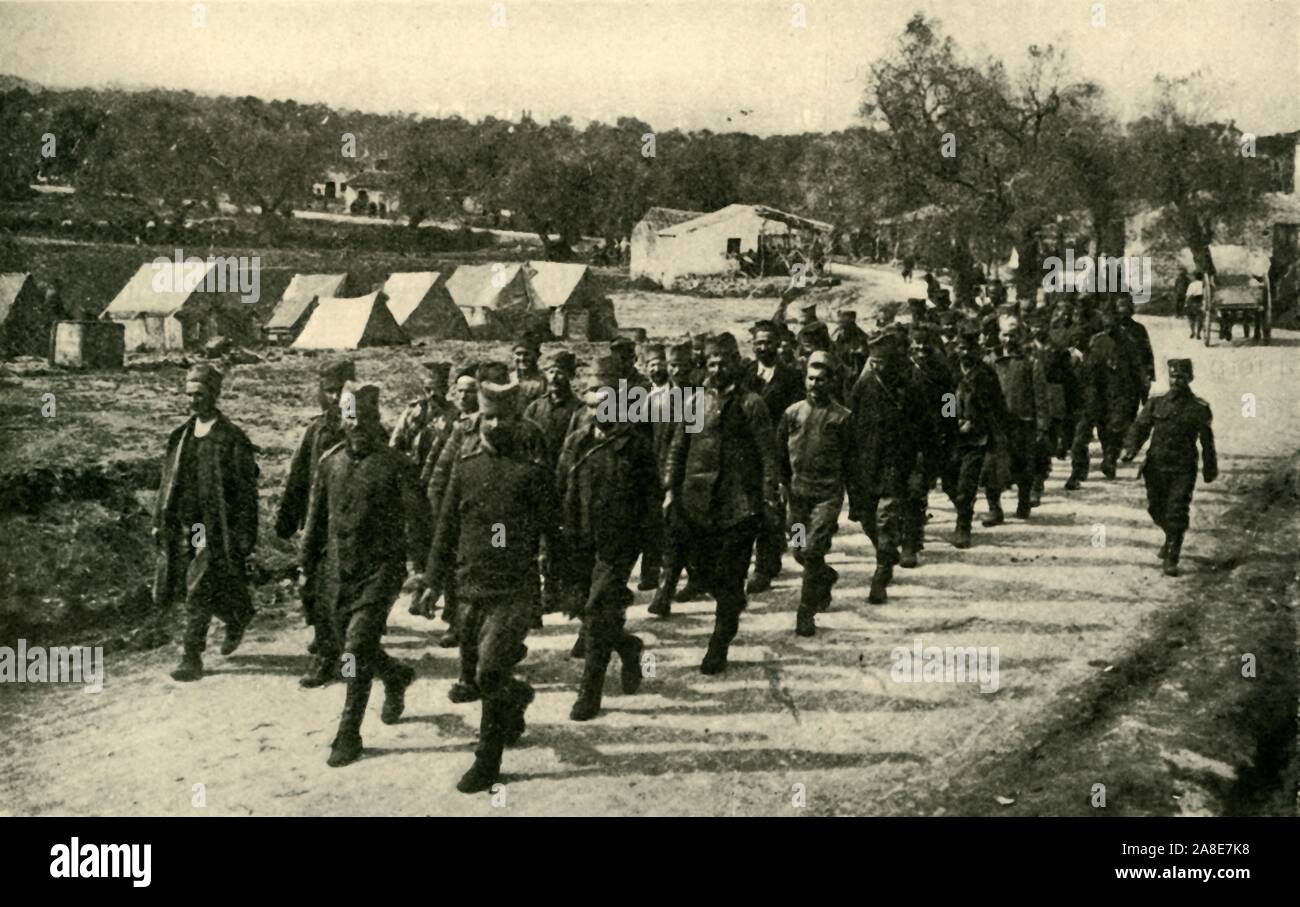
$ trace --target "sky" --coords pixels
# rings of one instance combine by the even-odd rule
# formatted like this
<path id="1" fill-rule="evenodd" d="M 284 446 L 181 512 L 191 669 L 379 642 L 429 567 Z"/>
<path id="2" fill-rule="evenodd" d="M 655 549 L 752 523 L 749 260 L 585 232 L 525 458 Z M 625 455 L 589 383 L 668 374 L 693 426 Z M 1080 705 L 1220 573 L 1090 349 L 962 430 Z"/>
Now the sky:
<path id="1" fill-rule="evenodd" d="M 1032 43 L 1065 47 L 1077 75 L 1101 83 L 1118 118 L 1129 119 L 1145 110 L 1156 74 L 1176 76 L 1207 69 L 1215 88 L 1213 116 L 1259 134 L 1300 129 L 1300 0 L 802 0 L 593 0 L 441 0 L 437 2 L 165 2 L 0 2 L 0 71 L 54 87 L 98 86 L 153 87 L 295 100 L 370 111 L 516 119 L 524 109 L 543 122 L 566 114 L 579 123 L 634 115 L 659 129 L 677 127 L 766 134 L 832 130 L 856 125 L 870 65 L 895 47 L 906 21 L 918 10 L 937 18 L 972 59 L 998 57 L 1014 68 Z"/>

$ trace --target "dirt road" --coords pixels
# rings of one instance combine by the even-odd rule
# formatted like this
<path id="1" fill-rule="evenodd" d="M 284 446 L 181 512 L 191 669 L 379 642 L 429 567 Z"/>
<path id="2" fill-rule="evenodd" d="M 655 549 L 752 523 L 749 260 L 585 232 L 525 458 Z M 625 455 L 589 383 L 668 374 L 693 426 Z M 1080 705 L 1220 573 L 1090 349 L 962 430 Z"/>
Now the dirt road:
<path id="1" fill-rule="evenodd" d="M 929 813 L 970 772 L 1025 753 L 1044 717 L 1143 643 L 1155 623 L 1205 582 L 1226 529 L 1218 525 L 1242 488 L 1296 448 L 1300 430 L 1296 336 L 1280 336 L 1270 348 L 1194 347 L 1175 321 L 1148 320 L 1161 373 L 1165 357 L 1190 355 L 1196 362 L 1195 391 L 1214 406 L 1222 476 L 1213 486 L 1198 486 L 1181 579 L 1162 578 L 1155 555 L 1161 539 L 1150 523 L 1135 466 L 1123 467 L 1117 481 L 1094 480 L 1072 495 L 1062 493 L 1065 465 L 1057 460 L 1043 505 L 1030 519 L 975 533 L 975 548 L 958 552 L 947 543 L 954 515 L 942 494 L 932 493 L 929 539 L 919 570 L 900 570 L 886 607 L 864 603 L 874 557 L 860 529 L 843 521 L 830 560 L 842 577 L 817 638 L 804 640 L 791 633 L 800 570 L 790 560 L 772 591 L 752 599 L 726 675 L 704 678 L 696 669 L 710 630 L 709 603 L 685 604 L 670 621 L 649 620 L 641 592 L 628 618 L 654 657 L 654 673 L 637 696 L 619 697 L 612 675 L 602 717 L 584 725 L 568 721 L 580 665 L 566 657 L 576 627 L 554 615 L 531 638 L 522 673 L 539 691 L 523 741 L 506 755 L 504 800 L 459 795 L 453 784 L 471 760 L 478 707 L 450 704 L 445 696 L 456 670 L 451 651 L 432 647 L 434 624 L 407 615 L 404 600 L 394 610 L 388 649 L 417 668 L 405 719 L 391 728 L 378 722 L 381 695 L 375 694 L 363 732 L 368 755 L 353 767 L 328 769 L 324 760 L 344 694 L 340 685 L 312 692 L 299 689 L 307 633 L 296 626 L 256 625 L 234 657 L 219 657 L 215 629 L 203 682 L 179 685 L 166 676 L 174 650 L 108 657 L 104 692 L 2 685 L 0 706 L 13 718 L 0 753 L 0 812 L 19 814 L 205 815 L 278 814 L 668 814 Z M 997 647 L 996 693 L 971 682 L 901 682 L 891 675 L 894 647 Z M 962 812 L 997 812 L 1004 806 L 982 797 L 956 806 Z"/>

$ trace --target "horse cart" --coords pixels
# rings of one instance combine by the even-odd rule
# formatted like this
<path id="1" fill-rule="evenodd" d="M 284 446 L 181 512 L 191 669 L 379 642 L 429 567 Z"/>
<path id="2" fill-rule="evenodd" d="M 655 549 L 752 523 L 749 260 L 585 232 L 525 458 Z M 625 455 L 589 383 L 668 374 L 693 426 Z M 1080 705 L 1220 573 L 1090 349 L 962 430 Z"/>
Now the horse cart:
<path id="1" fill-rule="evenodd" d="M 1220 339 L 1232 340 L 1232 325 L 1241 325 L 1246 339 L 1254 339 L 1256 343 L 1268 344 L 1271 339 L 1273 300 L 1268 276 L 1264 275 L 1261 281 L 1244 274 L 1220 274 L 1206 281 L 1204 301 L 1202 311 L 1204 344 L 1208 347 L 1212 345 L 1214 333 L 1212 326 L 1217 317 Z"/>

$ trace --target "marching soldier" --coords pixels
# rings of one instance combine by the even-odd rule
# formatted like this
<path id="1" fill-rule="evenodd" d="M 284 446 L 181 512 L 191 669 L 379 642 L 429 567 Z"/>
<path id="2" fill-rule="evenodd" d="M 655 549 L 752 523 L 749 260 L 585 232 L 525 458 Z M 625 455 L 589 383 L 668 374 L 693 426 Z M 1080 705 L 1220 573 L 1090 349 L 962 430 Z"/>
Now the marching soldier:
<path id="1" fill-rule="evenodd" d="M 549 538 L 558 522 L 554 479 L 524 431 L 518 384 L 501 385 L 484 379 L 479 381 L 479 410 L 475 433 L 464 438 L 456 454 L 429 555 L 429 593 L 434 599 L 454 569 L 460 601 L 462 684 L 472 685 L 473 695 L 457 701 L 482 698 L 479 740 L 474 763 L 460 780 L 456 788 L 465 793 L 488 790 L 498 780 L 504 747 L 517 741 L 525 729 L 524 714 L 535 693 L 530 685 L 513 677 L 513 669 L 526 653 L 524 642 L 534 619 L 538 557 L 543 545 L 558 556 L 558 540 Z"/>
<path id="2" fill-rule="evenodd" d="M 153 592 L 155 604 L 161 607 L 183 597 L 187 608 L 181 661 L 170 675 L 177 681 L 197 681 L 204 674 L 201 658 L 212 616 L 220 617 L 226 626 L 221 652 L 228 656 L 238 647 L 255 612 L 249 593 L 244 561 L 256 547 L 258 524 L 256 449 L 247 436 L 216 408 L 224 376 L 216 368 L 201 363 L 186 373 L 184 389 L 193 415 L 169 434 L 154 511 L 152 535 L 160 551 Z"/>
<path id="3" fill-rule="evenodd" d="M 861 523 L 876 552 L 876 567 L 870 586 L 868 602 L 882 605 L 887 599 L 886 588 L 892 579 L 912 494 L 909 484 L 919 480 L 929 401 L 923 398 L 916 383 L 910 380 L 910 370 L 895 333 L 884 329 L 869 336 L 869 357 L 865 368 L 854 384 L 850 399 L 857 467 L 854 482 L 850 483 L 850 519 Z"/>
<path id="4" fill-rule="evenodd" d="M 1006 450 L 1010 467 L 1010 481 L 1017 486 L 1017 506 L 1015 514 L 1019 519 L 1028 519 L 1031 514 L 1036 462 L 1039 452 L 1046 449 L 1050 427 L 1050 406 L 1048 386 L 1042 363 L 1024 352 L 1023 328 L 1017 324 L 1009 326 L 1002 334 L 1002 350 L 993 366 L 999 381 L 1006 407 Z M 990 516 L 983 521 L 986 526 L 999 525 L 1004 519 L 1000 500 L 1003 484 L 991 482 L 986 489 Z"/>
<path id="5" fill-rule="evenodd" d="M 640 688 L 642 640 L 624 630 L 625 610 L 633 599 L 626 583 L 639 553 L 637 539 L 659 502 L 645 490 L 658 487 L 655 455 L 644 433 L 625 423 L 603 421 L 595 414 L 604 396 L 615 392 L 621 369 L 614 357 L 601 357 L 587 382 L 586 402 L 594 416 L 567 437 L 556 471 L 558 499 L 560 503 L 563 562 L 559 575 L 569 609 L 581 616 L 585 641 L 585 664 L 579 694 L 569 716 L 576 721 L 590 720 L 599 713 L 607 667 L 614 652 L 620 656 L 623 693 L 632 695 Z"/>
<path id="6" fill-rule="evenodd" d="M 1155 377 L 1155 367 L 1153 351 L 1147 329 L 1133 318 L 1134 308 L 1131 292 L 1120 292 L 1116 298 L 1117 327 L 1128 339 L 1136 352 L 1139 369 L 1140 391 L 1140 402 L 1144 404 L 1148 401 L 1150 387 Z"/>
<path id="7" fill-rule="evenodd" d="M 310 494 L 321 457 L 344 438 L 338 407 L 340 393 L 347 382 L 355 379 L 355 364 L 348 359 L 323 363 L 319 369 L 318 396 L 321 413 L 309 423 L 292 458 L 284 491 L 277 508 L 275 531 L 279 538 L 287 540 L 302 528 L 306 521 Z M 300 595 L 306 622 L 313 630 L 313 639 L 308 648 L 313 657 L 311 668 L 299 682 L 306 688 L 319 687 L 337 678 L 339 654 L 328 610 L 320 601 L 319 576 L 303 576 L 300 581 Z"/>
<path id="8" fill-rule="evenodd" d="M 341 422 L 346 440 L 323 455 L 318 468 L 301 545 L 301 562 L 304 575 L 319 575 L 322 604 L 329 609 L 336 639 L 341 643 L 347 689 L 344 707 L 326 764 L 336 768 L 358 760 L 362 754 L 361 726 L 375 676 L 382 681 L 386 693 L 380 720 L 389 725 L 398 722 L 404 709 L 405 690 L 415 679 L 415 670 L 389 657 L 381 645 L 389 611 L 402 588 L 411 561 L 416 572 L 429 543 L 429 511 L 408 461 L 382 442 L 377 386 L 348 384 L 340 396 Z"/>
<path id="9" fill-rule="evenodd" d="M 777 355 L 777 328 L 769 321 L 758 321 L 751 329 L 754 359 L 745 363 L 745 372 L 742 382 L 746 389 L 760 396 L 767 406 L 772 425 L 777 425 L 788 408 L 804 396 L 804 383 L 800 378 L 799 372 L 783 363 Z M 746 587 L 747 595 L 759 594 L 770 589 L 772 580 L 782 572 L 781 562 L 785 539 L 782 528 L 765 523 L 759 531 L 755 546 L 754 572 Z"/>
<path id="10" fill-rule="evenodd" d="M 829 609 L 832 588 L 839 574 L 824 562 L 838 527 L 838 519 L 844 500 L 846 483 L 855 480 L 851 411 L 832 399 L 831 388 L 838 381 L 827 353 L 813 353 L 809 360 L 805 382 L 806 398 L 789 406 L 780 419 L 778 431 L 778 453 L 785 497 L 788 502 L 787 519 L 792 532 L 802 526 L 803 544 L 794 546 L 794 556 L 804 569 L 800 601 L 796 617 L 796 634 L 804 637 L 816 635 L 815 613 Z"/>
<path id="11" fill-rule="evenodd" d="M 641 490 L 650 502 L 642 546 L 639 591 L 657 591 L 662 582 L 665 536 L 661 507 L 662 499 L 659 483 L 660 472 L 656 471 L 654 482 Z M 670 398 L 666 396 L 672 387 L 667 351 L 662 343 L 648 344 L 643 352 L 647 376 L 651 383 L 649 412 L 660 412 Z M 652 450 L 657 453 L 662 437 L 670 436 L 669 425 L 664 422 L 652 422 L 648 438 Z"/>
<path id="12" fill-rule="evenodd" d="M 1170 391 L 1147 402 L 1128 432 L 1125 442 L 1124 462 L 1132 462 L 1149 436 L 1151 441 L 1146 460 L 1139 473 L 1145 480 L 1149 514 L 1166 535 L 1160 551 L 1165 575 L 1177 576 L 1182 543 L 1189 523 L 1189 510 L 1197 475 L 1197 443 L 1199 439 L 1201 466 L 1205 482 L 1212 483 L 1219 473 L 1212 426 L 1212 412 L 1208 403 L 1191 393 L 1189 385 L 1194 376 L 1191 359 L 1171 359 L 1168 363 Z"/>
<path id="13" fill-rule="evenodd" d="M 953 419 L 956 429 L 949 452 L 942 481 L 943 489 L 956 508 L 956 524 L 953 546 L 960 549 L 970 548 L 974 512 L 983 466 L 991 448 L 997 446 L 1006 421 L 1005 407 L 996 373 L 982 358 L 979 334 L 972 332 L 961 335 L 957 345 L 959 374 L 955 391 Z"/>
<path id="14" fill-rule="evenodd" d="M 740 616 L 747 604 L 744 585 L 754 541 L 763 520 L 781 520 L 775 435 L 766 404 L 741 384 L 740 357 L 734 336 L 725 332 L 712 340 L 706 350 L 710 381 L 698 397 L 702 420 L 699 432 L 687 433 L 684 423 L 677 425 L 670 452 L 666 478 L 665 514 L 678 532 L 686 532 L 694 552 L 692 562 L 701 584 L 716 600 L 715 626 L 699 670 L 706 675 L 725 671 L 730 644 L 738 632 Z"/>
<path id="15" fill-rule="evenodd" d="M 837 329 L 832 335 L 832 353 L 846 372 L 846 380 L 854 380 L 865 364 L 867 356 L 867 335 L 857 323 L 857 313 L 851 309 L 841 309 L 837 314 Z"/>
<path id="16" fill-rule="evenodd" d="M 927 405 L 924 422 L 926 426 L 924 466 L 919 482 L 912 483 L 914 493 L 904 530 L 899 565 L 905 568 L 918 567 L 918 552 L 924 548 L 924 533 L 928 509 L 929 492 L 942 473 L 947 462 L 957 424 L 951 416 L 945 416 L 945 404 L 950 411 L 955 385 L 955 379 L 928 324 L 913 322 L 909 347 L 912 378 L 918 385 Z"/>
<path id="17" fill-rule="evenodd" d="M 427 361 L 421 364 L 426 371 L 423 385 L 424 395 L 408 404 L 399 417 L 389 442 L 391 447 L 407 455 L 415 465 L 418 474 L 422 472 L 430 453 L 440 438 L 444 438 L 449 432 L 453 416 L 446 401 L 451 364 L 440 361 Z"/>
<path id="18" fill-rule="evenodd" d="M 546 362 L 545 376 L 547 387 L 546 393 L 526 405 L 523 417 L 542 429 L 551 458 L 558 458 L 574 414 L 582 409 L 582 401 L 573 393 L 572 382 L 576 374 L 577 362 L 573 353 L 566 350 L 557 350 L 549 353 Z"/>
<path id="19" fill-rule="evenodd" d="M 670 616 L 672 601 L 685 602 L 704 595 L 699 583 L 689 578 L 686 586 L 678 593 L 677 586 L 681 573 L 687 566 L 691 549 L 683 535 L 667 519 L 663 519 L 661 510 L 662 551 L 660 569 L 660 582 L 648 611 L 658 617 Z M 668 352 L 669 388 L 680 388 L 684 408 L 687 396 L 696 392 L 693 352 L 690 341 L 673 345 Z M 675 420 L 654 424 L 654 447 L 659 477 L 666 476 L 671 445 L 677 429 Z M 662 505 L 662 486 L 657 482 L 655 488 L 656 500 Z"/>
<path id="20" fill-rule="evenodd" d="M 523 407 L 544 395 L 547 390 L 546 378 L 538 366 L 540 355 L 540 343 L 533 334 L 525 333 L 512 346 L 512 353 L 514 364 L 514 379 L 520 386 L 520 392 Z"/>
<path id="21" fill-rule="evenodd" d="M 1093 337 L 1089 352 L 1095 370 L 1104 371 L 1105 404 L 1102 473 L 1108 479 L 1115 479 L 1117 462 L 1127 432 L 1139 408 L 1144 380 L 1141 352 L 1135 347 L 1119 321 L 1118 313 L 1113 305 L 1103 304 L 1101 308 L 1102 331 Z"/>

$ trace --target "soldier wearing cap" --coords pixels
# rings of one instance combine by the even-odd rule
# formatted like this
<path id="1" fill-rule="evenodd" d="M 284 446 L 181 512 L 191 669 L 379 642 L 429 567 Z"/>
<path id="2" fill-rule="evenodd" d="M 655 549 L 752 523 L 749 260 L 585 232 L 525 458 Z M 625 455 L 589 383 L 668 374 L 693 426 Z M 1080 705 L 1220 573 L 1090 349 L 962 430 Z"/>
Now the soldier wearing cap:
<path id="1" fill-rule="evenodd" d="M 746 389 L 758 395 L 767 406 L 772 424 L 777 425 L 788 408 L 804 397 L 804 383 L 798 371 L 782 362 L 777 355 L 777 327 L 769 321 L 758 321 L 751 329 L 754 358 L 744 364 L 743 384 Z M 746 587 L 747 595 L 759 594 L 770 589 L 772 580 L 782 571 L 781 557 L 785 546 L 785 536 L 782 526 L 765 524 L 760 530 L 756 541 L 754 571 Z"/>
<path id="2" fill-rule="evenodd" d="M 944 467 L 942 487 L 956 509 L 956 522 L 953 546 L 962 549 L 970 547 L 974 508 L 984 466 L 990 450 L 1005 444 L 1004 432 L 1007 416 L 998 378 L 992 367 L 983 359 L 979 335 L 973 331 L 962 335 L 957 342 L 958 376 L 953 400 L 951 420 L 955 423 L 955 431 Z M 946 419 L 947 410 L 940 412 Z"/>
<path id="3" fill-rule="evenodd" d="M 454 417 L 447 403 L 450 363 L 439 361 L 427 361 L 422 363 L 425 373 L 423 381 L 423 396 L 410 402 L 399 417 L 389 442 L 393 448 L 407 455 L 415 465 L 417 473 L 422 472 L 432 449 L 449 434 Z"/>
<path id="4" fill-rule="evenodd" d="M 574 414 L 582 409 L 582 401 L 573 393 L 572 382 L 577 372 L 577 361 L 573 353 L 567 350 L 556 350 L 547 355 L 545 373 L 547 390 L 544 395 L 527 404 L 524 410 L 524 418 L 540 427 L 546 439 L 548 451 L 552 458 L 558 457 Z"/>
<path id="5" fill-rule="evenodd" d="M 1069 352 L 1055 345 L 1049 322 L 1049 313 L 1044 309 L 1034 311 L 1028 320 L 1029 340 L 1026 354 L 1046 382 L 1048 411 L 1048 428 L 1046 434 L 1036 437 L 1033 455 L 1033 481 L 1030 500 L 1031 507 L 1040 506 L 1046 480 L 1050 474 L 1052 456 L 1060 452 L 1067 409 L 1067 383 L 1072 380 Z"/>
<path id="6" fill-rule="evenodd" d="M 1104 304 L 1100 307 L 1101 328 L 1089 340 L 1086 354 L 1085 415 L 1077 425 L 1071 452 L 1073 470 L 1065 488 L 1074 490 L 1087 478 L 1090 462 L 1089 447 L 1093 426 L 1098 426 L 1103 452 L 1101 471 L 1105 477 L 1113 479 L 1116 474 L 1116 464 L 1127 432 L 1139 407 L 1143 379 L 1140 353 L 1119 325 L 1117 313 L 1112 305 Z"/>
<path id="7" fill-rule="evenodd" d="M 345 704 L 327 763 L 334 768 L 356 761 L 362 754 L 361 726 L 374 678 L 378 677 L 386 688 L 381 721 L 396 724 L 403 712 L 405 691 L 415 678 L 414 670 L 389 657 L 381 646 L 389 611 L 402 588 L 411 562 L 416 573 L 430 540 L 430 513 L 408 460 L 383 443 L 379 414 L 379 388 L 348 382 L 340 396 L 340 414 L 345 440 L 322 456 L 315 480 L 300 549 L 301 566 L 306 575 L 319 575 L 321 604 L 329 609 L 336 639 L 341 644 L 343 675 L 347 682 Z"/>
<path id="8" fill-rule="evenodd" d="M 524 407 L 547 392 L 546 378 L 538 366 L 540 355 L 540 343 L 533 334 L 525 333 L 514 344 L 512 348 L 514 367 L 514 381 L 519 384 L 522 403 Z"/>
<path id="9" fill-rule="evenodd" d="M 1022 520 L 1031 516 L 1036 460 L 1039 450 L 1046 450 L 1050 429 L 1050 401 L 1046 376 L 1041 362 L 1026 354 L 1024 330 L 1019 323 L 1009 322 L 1001 334 L 1002 348 L 993 365 L 1001 387 L 1008 417 L 1005 426 L 1006 445 L 996 455 L 1004 456 L 1009 470 L 1006 483 L 995 470 L 986 475 L 986 495 L 989 511 L 982 524 L 986 526 L 1000 525 L 1005 519 L 1001 505 L 1001 494 L 1007 483 L 1017 485 L 1017 506 L 1015 515 Z"/>
<path id="10" fill-rule="evenodd" d="M 1117 329 L 1126 336 L 1136 353 L 1139 366 L 1140 394 L 1140 403 L 1145 404 L 1148 400 L 1150 387 L 1155 377 L 1155 367 L 1153 351 L 1147 329 L 1133 318 L 1134 306 L 1131 293 L 1124 291 L 1116 294 L 1115 303 Z"/>
<path id="11" fill-rule="evenodd" d="M 796 616 L 796 635 L 815 636 L 815 613 L 829 609 L 832 588 L 839 574 L 824 562 L 838 525 L 847 483 L 856 481 L 855 446 L 852 435 L 852 413 L 832 398 L 831 389 L 838 381 L 829 354 L 815 351 L 809 358 L 805 380 L 806 398 L 790 405 L 779 419 L 777 438 L 784 496 L 788 502 L 787 521 L 794 542 L 794 559 L 804 567 L 800 601 Z"/>
<path id="12" fill-rule="evenodd" d="M 1204 480 L 1209 484 L 1217 479 L 1218 467 L 1212 426 L 1212 411 L 1207 402 L 1191 393 L 1189 385 L 1194 376 L 1191 359 L 1171 359 L 1168 363 L 1170 389 L 1168 393 L 1152 398 L 1146 403 L 1126 436 L 1123 461 L 1131 463 L 1150 435 L 1150 445 L 1146 459 L 1139 472 L 1145 481 L 1149 514 L 1165 534 L 1165 542 L 1160 551 L 1165 575 L 1176 576 L 1184 536 L 1189 524 L 1189 510 L 1197 475 L 1197 441 L 1200 445 L 1200 462 Z"/>
<path id="13" fill-rule="evenodd" d="M 433 598 L 454 572 L 460 601 L 461 683 L 471 688 L 460 701 L 481 698 L 482 706 L 478 746 L 473 764 L 456 786 L 463 793 L 489 790 L 499 776 L 504 747 L 517 741 L 524 731 L 524 713 L 534 694 L 530 685 L 513 677 L 513 669 L 526 652 L 524 641 L 536 615 L 539 556 L 545 546 L 554 562 L 564 561 L 553 529 L 559 522 L 553 472 L 537 456 L 532 442 L 525 431 L 518 384 L 499 385 L 480 377 L 477 433 L 466 437 L 459 447 L 437 520 L 437 527 L 429 554 L 428 580 Z"/>
<path id="14" fill-rule="evenodd" d="M 689 578 L 687 584 L 679 593 L 677 586 L 681 573 L 688 565 L 688 557 L 692 552 L 685 536 L 664 519 L 660 510 L 661 550 L 659 566 L 659 584 L 648 611 L 658 617 L 669 617 L 672 601 L 689 601 L 704 594 L 699 583 Z M 668 353 L 669 388 L 680 388 L 685 409 L 687 396 L 698 392 L 692 345 L 687 341 L 670 346 Z M 677 427 L 674 421 L 663 421 L 654 424 L 653 439 L 659 477 L 665 476 L 672 443 Z M 662 486 L 656 482 L 655 494 L 662 505 Z"/>
<path id="15" fill-rule="evenodd" d="M 646 488 L 658 488 L 656 459 L 647 435 L 629 423 L 617 421 L 617 401 L 610 401 L 622 372 L 620 363 L 611 355 L 598 360 L 588 380 L 585 400 L 593 416 L 566 438 L 556 471 L 557 495 L 560 505 L 563 558 L 556 568 L 569 612 L 582 617 L 585 664 L 579 694 L 569 716 L 576 721 L 590 720 L 599 713 L 608 664 L 614 652 L 620 656 L 622 692 L 634 694 L 641 684 L 641 640 L 624 630 L 625 610 L 633 599 L 626 583 L 640 553 L 637 539 L 650 533 L 653 512 L 660 509 L 656 494 L 647 495 Z"/>
<path id="16" fill-rule="evenodd" d="M 837 329 L 833 332 L 831 350 L 837 360 L 848 374 L 844 377 L 849 380 L 855 378 L 865 364 L 867 356 L 867 335 L 857 323 L 857 314 L 854 310 L 845 308 L 837 312 Z"/>
<path id="17" fill-rule="evenodd" d="M 697 431 L 687 432 L 685 423 L 677 424 L 666 472 L 665 515 L 688 539 L 695 551 L 693 562 L 701 584 L 717 600 L 714 628 L 700 669 L 705 675 L 725 671 L 730 646 L 738 631 L 740 616 L 746 606 L 745 579 L 755 538 L 764 520 L 779 522 L 783 514 L 778 495 L 779 471 L 774 430 L 766 404 L 741 384 L 740 355 L 734 336 L 725 332 L 710 342 L 707 351 L 709 382 L 698 396 L 701 416 Z"/>
<path id="18" fill-rule="evenodd" d="M 911 377 L 905 354 L 893 332 L 881 329 L 869 336 L 869 357 L 866 367 L 853 385 L 849 406 L 853 414 L 853 436 L 857 451 L 856 479 L 850 485 L 850 519 L 860 522 L 876 550 L 876 566 L 867 601 L 882 605 L 887 599 L 886 590 L 898 562 L 913 484 L 924 468 L 923 450 L 929 417 L 927 401 Z"/>
<path id="19" fill-rule="evenodd" d="M 628 387 L 638 386 L 650 390 L 651 382 L 649 378 L 638 370 L 636 364 L 636 343 L 631 339 L 621 335 L 610 342 L 610 353 L 615 359 L 619 366 L 619 377 L 627 381 Z"/>
<path id="20" fill-rule="evenodd" d="M 928 509 L 929 493 L 948 462 L 957 424 L 951 406 L 956 380 L 928 322 L 913 322 L 909 336 L 909 363 L 912 379 L 927 402 L 923 441 L 926 452 L 923 467 L 911 485 L 911 506 L 907 513 L 901 545 L 899 565 L 906 569 L 918 566 L 918 552 L 924 548 L 924 532 Z"/>
<path id="21" fill-rule="evenodd" d="M 661 507 L 662 497 L 657 470 L 654 483 L 644 488 L 643 492 L 651 503 L 642 546 L 639 591 L 657 591 L 661 583 L 665 538 Z M 662 343 L 652 343 L 645 346 L 642 353 L 648 379 L 651 383 L 649 399 L 652 413 L 666 406 L 671 406 L 671 390 L 672 386 L 667 349 Z M 668 421 L 652 422 L 647 438 L 653 451 L 657 452 L 666 437 L 670 438 Z"/>
<path id="22" fill-rule="evenodd" d="M 216 368 L 202 363 L 187 371 L 184 388 L 192 416 L 169 434 L 154 509 L 152 534 L 160 552 L 153 590 L 155 604 L 162 607 L 182 598 L 187 605 L 182 657 L 171 676 L 178 681 L 197 681 L 203 674 L 201 658 L 212 616 L 220 617 L 226 626 L 221 652 L 227 656 L 237 648 L 254 613 L 245 575 L 245 560 L 256 547 L 258 526 L 256 449 L 245 433 L 216 408 L 224 377 Z"/>
<path id="23" fill-rule="evenodd" d="M 275 530 L 277 537 L 288 540 L 305 524 L 310 494 L 320 459 L 330 449 L 344 439 L 338 408 L 339 395 L 347 382 L 355 379 L 355 366 L 349 359 L 323 362 L 318 371 L 318 401 L 322 411 L 309 422 L 291 460 L 288 477 L 276 513 Z M 302 576 L 299 591 L 306 622 L 313 630 L 313 638 L 307 649 L 314 657 L 311 669 L 300 681 L 304 687 L 317 687 L 337 678 L 338 656 L 328 609 L 319 605 L 318 576 Z"/>

